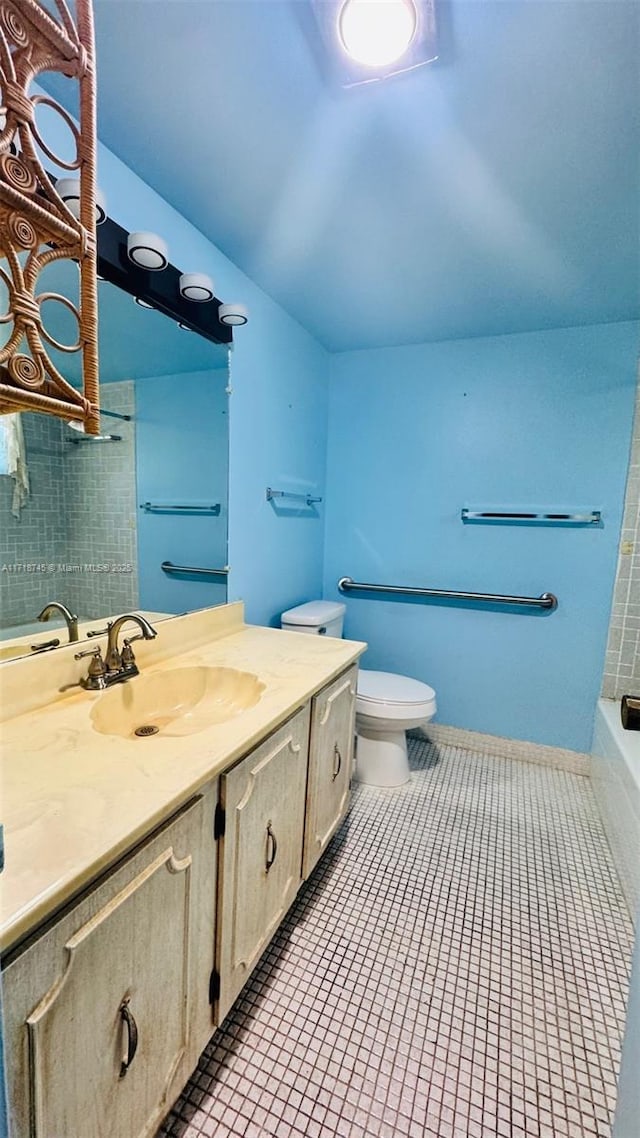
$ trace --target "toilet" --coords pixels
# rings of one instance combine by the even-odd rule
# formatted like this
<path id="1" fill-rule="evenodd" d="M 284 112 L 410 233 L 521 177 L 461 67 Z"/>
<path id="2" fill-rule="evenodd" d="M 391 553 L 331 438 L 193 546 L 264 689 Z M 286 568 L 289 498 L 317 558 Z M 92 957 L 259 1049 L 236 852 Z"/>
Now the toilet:
<path id="1" fill-rule="evenodd" d="M 406 737 L 407 730 L 425 726 L 436 713 L 436 693 L 431 687 L 421 681 L 392 673 L 360 669 L 358 676 L 356 707 L 356 779 L 366 784 L 382 787 L 399 787 L 410 779 Z M 345 607 L 341 602 L 311 601 L 284 612 L 281 617 L 281 627 L 286 630 L 315 635 L 342 637 Z"/>

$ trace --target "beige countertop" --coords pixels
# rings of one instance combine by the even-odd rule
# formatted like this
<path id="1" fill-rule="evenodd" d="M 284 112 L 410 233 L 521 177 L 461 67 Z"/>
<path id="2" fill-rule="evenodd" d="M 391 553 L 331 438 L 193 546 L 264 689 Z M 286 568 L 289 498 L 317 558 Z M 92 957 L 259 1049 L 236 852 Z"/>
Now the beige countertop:
<path id="1" fill-rule="evenodd" d="M 216 777 L 361 655 L 366 644 L 245 625 L 241 603 L 164 622 L 155 641 L 136 645 L 141 674 L 197 665 L 230 667 L 255 674 L 266 687 L 257 704 L 226 721 L 189 736 L 175 737 L 126 738 L 95 732 L 89 714 L 103 694 L 77 690 L 60 695 L 61 679 L 69 683 L 86 673 L 87 660 L 75 663 L 70 649 L 2 665 L 4 721 L 1 727 L 2 799 L 6 866 L 0 878 L 2 902 L 0 945 L 4 950 L 18 942 L 208 782 Z M 24 685 L 34 689 L 31 696 L 25 695 Z"/>

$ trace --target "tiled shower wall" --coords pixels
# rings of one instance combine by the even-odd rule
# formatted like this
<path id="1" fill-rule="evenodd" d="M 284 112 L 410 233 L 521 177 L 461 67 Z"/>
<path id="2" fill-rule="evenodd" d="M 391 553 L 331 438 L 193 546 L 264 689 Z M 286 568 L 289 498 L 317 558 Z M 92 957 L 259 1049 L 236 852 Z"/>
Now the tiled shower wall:
<path id="1" fill-rule="evenodd" d="M 640 387 L 639 383 L 636 403 L 632 443 L 627 483 L 620 549 L 603 679 L 602 695 L 606 698 L 620 698 L 625 694 L 640 694 Z"/>
<path id="2" fill-rule="evenodd" d="M 123 436 L 119 443 L 71 443 L 72 433 L 58 418 L 26 413 L 22 417 L 31 487 L 31 494 L 18 520 L 11 515 L 13 479 L 0 477 L 0 623 L 4 627 L 33 622 L 44 604 L 54 599 L 61 600 L 82 617 L 115 613 L 138 607 L 138 585 L 136 517 L 135 423 L 103 419 L 103 431 Z M 103 408 L 134 414 L 135 392 L 132 380 L 104 385 L 100 393 Z"/>
<path id="3" fill-rule="evenodd" d="M 48 601 L 62 596 L 58 565 L 63 561 L 65 538 L 64 484 L 62 476 L 64 447 L 61 421 L 49 416 L 25 413 L 22 418 L 32 493 L 17 519 L 11 512 L 14 483 L 11 477 L 0 477 L 0 616 L 3 627 L 32 622 Z"/>
<path id="4" fill-rule="evenodd" d="M 70 584 L 76 612 L 91 616 L 95 614 L 106 615 L 129 611 L 138 607 L 138 583 L 136 513 L 137 507 L 135 457 L 135 423 L 102 417 L 102 432 L 121 436 L 122 441 L 113 443 L 85 443 L 71 447 L 65 466 L 66 509 L 68 520 L 66 555 L 70 566 L 82 566 L 81 572 L 72 570 Z M 101 385 L 101 408 L 135 416 L 135 390 L 133 380 Z"/>

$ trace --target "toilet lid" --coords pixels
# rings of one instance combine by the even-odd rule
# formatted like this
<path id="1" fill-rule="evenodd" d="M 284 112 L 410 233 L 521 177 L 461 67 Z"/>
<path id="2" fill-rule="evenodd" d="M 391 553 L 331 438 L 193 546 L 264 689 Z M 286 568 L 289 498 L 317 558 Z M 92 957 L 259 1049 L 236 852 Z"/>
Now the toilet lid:
<path id="1" fill-rule="evenodd" d="M 435 699 L 435 691 L 429 686 L 417 680 L 405 676 L 389 673 L 376 671 L 360 670 L 358 675 L 357 692 L 358 700 L 373 703 L 422 704 Z"/>
<path id="2" fill-rule="evenodd" d="M 317 627 L 330 622 L 344 615 L 346 608 L 344 603 L 319 600 L 304 603 L 282 613 L 281 618 L 282 624 L 302 626 Z"/>

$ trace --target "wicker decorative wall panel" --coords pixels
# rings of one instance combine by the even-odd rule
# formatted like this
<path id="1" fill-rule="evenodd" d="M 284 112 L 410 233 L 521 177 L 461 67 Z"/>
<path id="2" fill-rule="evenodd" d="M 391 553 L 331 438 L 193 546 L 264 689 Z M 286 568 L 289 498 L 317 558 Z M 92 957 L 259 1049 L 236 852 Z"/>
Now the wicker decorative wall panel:
<path id="1" fill-rule="evenodd" d="M 8 310 L 0 315 L 0 323 L 8 327 L 8 337 L 0 352 L 0 414 L 25 409 L 83 421 L 87 433 L 99 434 L 98 395 L 97 314 L 95 206 L 96 186 L 95 59 L 91 0 L 75 0 L 75 19 L 64 0 L 51 0 L 47 9 L 36 0 L 0 0 L 0 257 L 0 276 L 9 295 Z M 80 130 L 62 107 L 48 96 L 30 95 L 31 82 L 44 71 L 57 71 L 79 83 Z M 39 291 L 39 277 L 46 265 L 69 258 L 79 263 L 79 304 L 54 292 Z M 75 142 L 75 155 L 68 159 L 53 154 L 40 132 L 36 119 L 39 103 L 63 117 Z M 75 315 L 79 327 L 75 344 L 60 345 L 47 330 L 42 311 L 44 301 L 58 300 Z M 55 182 L 43 165 L 42 154 L 80 181 L 79 220 L 55 191 Z M 82 352 L 83 391 L 73 388 L 51 358 L 51 347 L 63 352 Z"/>

